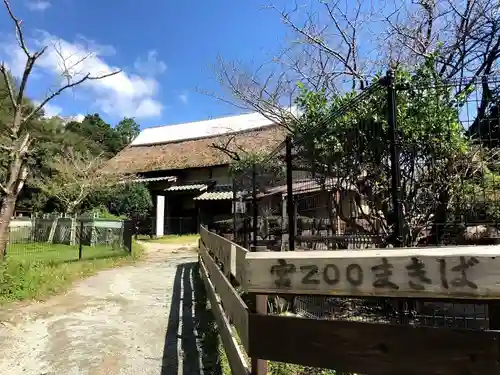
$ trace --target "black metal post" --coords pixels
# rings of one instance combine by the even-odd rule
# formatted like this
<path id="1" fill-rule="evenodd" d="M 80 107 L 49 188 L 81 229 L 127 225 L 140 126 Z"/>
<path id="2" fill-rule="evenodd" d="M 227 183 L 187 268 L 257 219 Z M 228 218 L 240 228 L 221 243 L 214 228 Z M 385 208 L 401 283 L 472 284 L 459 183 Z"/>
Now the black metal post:
<path id="1" fill-rule="evenodd" d="M 294 208 L 293 187 L 292 164 L 292 141 L 290 136 L 286 136 L 286 172 L 287 194 L 287 198 L 286 202 L 287 206 L 288 226 L 289 242 L 289 250 L 294 252 L 295 248 L 295 212 Z"/>
<path id="2" fill-rule="evenodd" d="M 122 240 L 123 246 L 126 249 L 130 252 L 132 252 L 132 246 L 133 226 L 133 222 L 129 220 L 127 220 L 123 222 L 123 236 Z"/>
<path id="3" fill-rule="evenodd" d="M 388 108 L 388 123 L 390 150 L 391 168 L 391 190 L 393 207 L 394 223 L 395 246 L 399 247 L 403 246 L 403 230 L 404 222 L 401 198 L 400 183 L 401 179 L 399 138 L 397 133 L 397 118 L 395 78 L 395 73 L 391 69 L 387 71 L 386 77 Z"/>
<path id="4" fill-rule="evenodd" d="M 232 180 L 233 202 L 232 200 L 233 220 L 233 237 L 232 241 L 234 242 L 238 242 L 237 235 L 236 237 L 237 229 L 237 223 L 236 223 L 238 215 L 237 212 L 237 197 L 236 184 L 236 180 L 234 177 Z"/>
<path id="5" fill-rule="evenodd" d="M 248 218 L 246 214 L 243 218 L 243 247 L 246 249 L 248 249 Z M 246 204 L 246 201 L 245 204 L 246 208 L 248 208 Z"/>
<path id="6" fill-rule="evenodd" d="M 83 259 L 82 258 L 82 246 L 83 238 L 84 224 L 83 220 L 80 221 L 79 240 L 79 260 Z"/>
<path id="7" fill-rule="evenodd" d="M 253 209 L 252 216 L 252 224 L 253 240 L 252 242 L 253 246 L 257 246 L 257 236 L 258 216 L 257 193 L 257 187 L 256 180 L 257 176 L 256 169 L 256 165 L 254 162 L 252 170 L 252 205 Z"/>

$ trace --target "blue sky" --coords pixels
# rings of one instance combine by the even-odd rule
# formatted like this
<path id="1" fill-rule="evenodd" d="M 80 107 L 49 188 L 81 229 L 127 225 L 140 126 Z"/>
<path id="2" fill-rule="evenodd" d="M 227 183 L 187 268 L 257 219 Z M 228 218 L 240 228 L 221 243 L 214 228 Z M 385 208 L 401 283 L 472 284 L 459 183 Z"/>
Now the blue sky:
<path id="1" fill-rule="evenodd" d="M 197 88 L 212 92 L 222 93 L 215 78 L 214 67 L 219 55 L 230 61 L 238 60 L 250 65 L 262 63 L 282 45 L 286 30 L 276 13 L 262 9 L 258 2 L 249 0 L 171 1 L 155 0 L 11 0 L 12 9 L 23 22 L 25 34 L 31 49 L 45 45 L 50 46 L 31 78 L 27 93 L 33 100 L 40 100 L 51 89 L 60 84 L 61 63 L 54 46 L 64 54 L 68 63 L 80 56 L 92 55 L 76 68 L 69 69 L 76 76 L 89 72 L 97 74 L 120 68 L 123 73 L 103 81 L 93 81 L 66 93 L 52 101 L 47 109 L 47 113 L 74 116 L 97 112 L 109 123 L 115 124 L 124 116 L 135 117 L 142 127 L 186 122 L 239 113 L 239 109 L 197 92 Z M 0 10 L 0 59 L 4 60 L 15 74 L 21 73 L 24 62 L 23 54 L 15 44 L 14 29 L 2 6 Z"/>

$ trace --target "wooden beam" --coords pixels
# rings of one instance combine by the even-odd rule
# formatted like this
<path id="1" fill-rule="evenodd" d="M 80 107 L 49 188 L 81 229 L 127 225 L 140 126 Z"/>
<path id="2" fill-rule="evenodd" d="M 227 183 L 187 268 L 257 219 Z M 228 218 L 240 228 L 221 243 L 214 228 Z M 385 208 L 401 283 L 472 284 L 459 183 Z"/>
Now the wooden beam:
<path id="1" fill-rule="evenodd" d="M 200 231 L 200 237 L 207 248 L 209 250 L 213 253 L 219 262 L 223 264 L 224 272 L 227 278 L 231 273 L 241 286 L 245 279 L 244 274 L 245 258 L 247 250 L 223 237 L 209 231 L 205 227 L 201 226 Z"/>
<path id="2" fill-rule="evenodd" d="M 214 261 L 203 246 L 200 249 L 200 255 L 207 270 L 217 293 L 220 296 L 225 313 L 230 321 L 234 326 L 245 349 L 248 350 L 248 308 Z"/>
<path id="3" fill-rule="evenodd" d="M 215 292 L 214 286 L 208 276 L 208 272 L 202 260 L 200 262 L 200 269 L 210 303 L 217 325 L 218 330 L 231 368 L 231 373 L 235 375 L 250 375 L 249 367 L 243 354 L 241 351 L 237 342 L 233 336 L 230 324 L 220 303 L 220 300 Z"/>
<path id="4" fill-rule="evenodd" d="M 246 256 L 249 251 L 236 244 L 233 243 L 232 252 L 234 248 L 234 257 L 231 254 L 231 262 L 234 259 L 234 273 L 232 273 L 238 283 L 243 286 L 246 281 Z"/>
<path id="5" fill-rule="evenodd" d="M 251 314 L 249 318 L 250 342 L 249 355 L 269 360 L 337 370 L 343 372 L 377 375 L 454 375 L 461 374 L 474 375 L 495 374 L 500 373 L 498 342 L 500 333 L 492 331 L 456 330 L 444 328 L 418 327 L 339 321 L 306 319 L 300 318 Z"/>
<path id="6" fill-rule="evenodd" d="M 263 252 L 251 253 L 246 254 L 246 291 L 265 294 L 306 294 L 352 296 L 369 296 L 470 299 L 500 299 L 500 246 L 471 246 L 432 248 L 385 249 L 354 251 Z"/>

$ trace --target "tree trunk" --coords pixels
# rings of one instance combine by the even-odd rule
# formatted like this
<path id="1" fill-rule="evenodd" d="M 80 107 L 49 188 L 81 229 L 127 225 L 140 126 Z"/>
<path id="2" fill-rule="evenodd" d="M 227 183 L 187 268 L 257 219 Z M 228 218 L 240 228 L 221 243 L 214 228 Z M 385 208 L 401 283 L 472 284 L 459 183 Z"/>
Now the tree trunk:
<path id="1" fill-rule="evenodd" d="M 15 209 L 15 205 L 17 200 L 17 194 L 10 194 L 5 196 L 2 202 L 0 210 L 0 259 L 4 259 L 3 258 L 6 252 L 6 249 L 9 238 L 9 225 Z"/>

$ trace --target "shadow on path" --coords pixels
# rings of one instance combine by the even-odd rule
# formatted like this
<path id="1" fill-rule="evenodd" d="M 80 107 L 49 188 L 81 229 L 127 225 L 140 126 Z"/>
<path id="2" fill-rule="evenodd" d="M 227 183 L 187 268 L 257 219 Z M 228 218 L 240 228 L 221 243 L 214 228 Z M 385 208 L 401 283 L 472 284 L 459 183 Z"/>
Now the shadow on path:
<path id="1" fill-rule="evenodd" d="M 176 375 L 180 374 L 187 375 L 204 374 L 217 375 L 222 373 L 219 362 L 218 341 L 216 326 L 212 313 L 207 307 L 207 300 L 203 282 L 200 277 L 198 263 L 190 262 L 178 266 L 175 277 L 167 329 L 164 346 L 161 375 Z"/>

